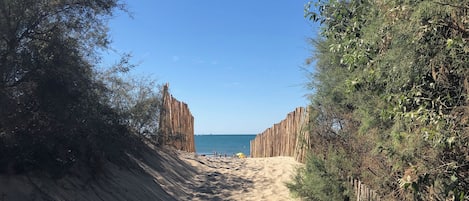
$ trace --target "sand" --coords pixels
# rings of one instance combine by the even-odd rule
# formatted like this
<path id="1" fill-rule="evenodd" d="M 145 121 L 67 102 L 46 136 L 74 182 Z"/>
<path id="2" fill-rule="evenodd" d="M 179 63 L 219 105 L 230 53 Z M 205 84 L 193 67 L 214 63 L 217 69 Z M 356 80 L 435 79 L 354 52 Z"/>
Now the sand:
<path id="1" fill-rule="evenodd" d="M 279 200 L 296 200 L 291 196 L 285 183 L 290 181 L 297 167 L 301 165 L 291 157 L 252 158 L 246 158 L 242 159 L 236 158 L 220 158 L 197 156 L 190 154 L 181 154 L 180 158 L 196 168 L 199 173 L 195 178 L 194 182 L 199 183 L 198 187 L 194 192 L 194 198 L 191 200 L 228 200 L 253 201 L 266 200 L 270 201 Z"/>
<path id="2" fill-rule="evenodd" d="M 292 157 L 248 158 L 243 159 L 235 158 L 218 158 L 199 156 L 195 154 L 149 146 L 148 150 L 140 157 L 130 156 L 129 167 L 120 167 L 110 163 L 106 165 L 106 173 L 97 178 L 92 178 L 85 175 L 69 176 L 56 181 L 36 175 L 0 175 L 0 201 L 20 201 L 24 200 L 49 201 L 53 200 L 62 201 L 108 201 L 172 201 L 187 200 L 214 201 L 237 200 L 247 201 L 252 200 L 259 201 L 294 200 L 285 185 L 291 178 L 299 164 Z"/>

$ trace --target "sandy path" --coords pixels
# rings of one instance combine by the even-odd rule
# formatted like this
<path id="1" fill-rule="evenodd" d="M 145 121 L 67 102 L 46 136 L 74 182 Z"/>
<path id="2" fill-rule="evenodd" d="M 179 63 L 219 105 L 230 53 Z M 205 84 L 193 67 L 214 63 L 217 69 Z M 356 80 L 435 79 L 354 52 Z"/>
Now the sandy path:
<path id="1" fill-rule="evenodd" d="M 27 201 L 32 200 L 41 201 L 58 200 L 95 201 L 148 201 L 152 200 L 161 201 L 225 201 L 229 200 L 256 201 L 294 200 L 290 195 L 284 183 L 290 180 L 295 170 L 300 164 L 290 157 L 256 158 L 239 159 L 235 158 L 214 158 L 197 156 L 193 153 L 182 152 L 171 149 L 163 149 L 148 147 L 149 149 L 140 156 L 136 157 L 130 155 L 129 167 L 122 167 L 109 163 L 105 164 L 106 173 L 93 179 L 85 171 L 76 176 L 72 175 L 56 180 L 30 175 L 0 175 L 0 201 Z"/>
<path id="2" fill-rule="evenodd" d="M 196 185 L 193 200 L 232 200 L 253 201 L 266 200 L 270 201 L 275 200 L 297 200 L 292 198 L 287 187 L 285 186 L 285 182 L 289 182 L 296 169 L 301 164 L 297 162 L 291 157 L 252 158 L 243 159 L 231 158 L 218 158 L 195 156 L 192 154 L 182 153 L 180 158 L 196 168 L 199 172 L 194 179 Z"/>

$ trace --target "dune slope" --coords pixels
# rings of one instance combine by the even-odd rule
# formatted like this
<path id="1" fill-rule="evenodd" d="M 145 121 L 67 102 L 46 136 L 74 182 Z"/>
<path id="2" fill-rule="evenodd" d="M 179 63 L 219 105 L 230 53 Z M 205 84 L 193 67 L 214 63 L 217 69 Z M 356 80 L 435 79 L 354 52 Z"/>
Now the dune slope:
<path id="1" fill-rule="evenodd" d="M 161 149 L 150 146 L 148 151 L 138 158 L 131 155 L 129 163 L 135 163 L 129 168 L 124 168 L 108 163 L 105 167 L 106 173 L 96 178 L 81 176 L 70 176 L 57 180 L 47 179 L 34 175 L 0 175 L 0 201 L 28 201 L 32 200 L 43 201 L 57 200 L 78 201 L 112 201 L 133 201 L 160 200 L 164 201 L 179 200 L 202 200 L 206 201 L 227 200 L 292 200 L 284 183 L 290 179 L 295 167 L 299 165 L 292 157 L 255 158 L 240 159 L 234 158 L 211 158 L 165 148 Z"/>

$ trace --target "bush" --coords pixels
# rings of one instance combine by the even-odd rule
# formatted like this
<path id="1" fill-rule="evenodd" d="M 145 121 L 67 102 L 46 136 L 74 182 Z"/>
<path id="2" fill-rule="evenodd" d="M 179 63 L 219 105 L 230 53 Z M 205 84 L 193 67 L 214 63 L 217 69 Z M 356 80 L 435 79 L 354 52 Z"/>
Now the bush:
<path id="1" fill-rule="evenodd" d="M 294 195 L 301 197 L 305 200 L 317 201 L 342 200 L 349 200 L 351 193 L 346 178 L 341 178 L 340 173 L 341 168 L 339 164 L 330 164 L 330 161 L 322 159 L 322 157 L 310 154 L 307 159 L 305 167 L 299 168 L 294 178 L 292 183 L 288 183 L 287 186 Z"/>

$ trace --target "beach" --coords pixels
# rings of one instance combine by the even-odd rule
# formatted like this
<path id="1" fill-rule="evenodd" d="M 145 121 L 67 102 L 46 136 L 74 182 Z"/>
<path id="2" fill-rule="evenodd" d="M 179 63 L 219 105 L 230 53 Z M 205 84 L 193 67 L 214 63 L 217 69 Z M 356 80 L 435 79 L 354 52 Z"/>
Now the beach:
<path id="1" fill-rule="evenodd" d="M 291 196 L 285 183 L 290 181 L 295 172 L 295 169 L 301 165 L 291 157 L 250 158 L 214 157 L 197 156 L 196 154 L 180 152 L 180 159 L 186 162 L 196 169 L 198 173 L 193 179 L 194 184 L 198 187 L 194 189 L 192 200 L 238 200 L 242 201 L 277 200 L 296 200 Z"/>
<path id="2" fill-rule="evenodd" d="M 33 174 L 21 175 L 0 175 L 0 193 L 5 201 L 20 201 L 35 200 L 39 201 L 54 200 L 98 201 L 106 200 L 121 201 L 142 201 L 146 200 L 177 201 L 195 200 L 204 201 L 251 201 L 282 201 L 297 200 L 291 197 L 285 183 L 291 180 L 296 168 L 302 165 L 290 157 L 250 158 L 216 157 L 201 156 L 194 153 L 190 153 L 169 148 L 157 148 L 150 144 L 140 157 L 129 155 L 128 167 L 119 166 L 109 163 L 105 165 L 105 172 L 96 178 L 84 175 L 72 175 L 56 180 L 50 179 Z"/>

